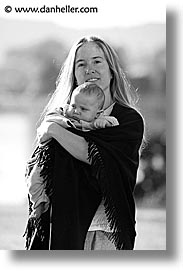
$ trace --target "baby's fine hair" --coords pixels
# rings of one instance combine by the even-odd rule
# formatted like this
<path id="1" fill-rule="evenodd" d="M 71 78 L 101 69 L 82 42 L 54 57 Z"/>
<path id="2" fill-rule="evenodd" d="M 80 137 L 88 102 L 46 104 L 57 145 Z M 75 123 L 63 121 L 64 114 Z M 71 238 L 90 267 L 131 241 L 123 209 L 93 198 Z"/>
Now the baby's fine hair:
<path id="1" fill-rule="evenodd" d="M 73 92 L 73 94 L 76 92 L 85 94 L 86 95 L 95 95 L 97 97 L 97 101 L 99 109 L 100 110 L 102 109 L 104 104 L 105 98 L 104 92 L 103 91 L 97 84 L 93 83 L 86 82 L 80 85 L 76 88 L 75 89 Z"/>

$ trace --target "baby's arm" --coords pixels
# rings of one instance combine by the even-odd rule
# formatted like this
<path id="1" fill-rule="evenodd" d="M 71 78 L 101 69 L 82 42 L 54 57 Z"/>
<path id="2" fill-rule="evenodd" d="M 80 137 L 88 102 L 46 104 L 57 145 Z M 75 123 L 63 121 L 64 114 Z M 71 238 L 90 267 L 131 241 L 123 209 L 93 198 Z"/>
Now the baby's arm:
<path id="1" fill-rule="evenodd" d="M 95 120 L 93 124 L 95 129 L 100 128 L 102 128 L 111 127 L 119 125 L 119 124 L 118 120 L 114 117 L 112 116 L 108 116 L 102 115 L 96 119 Z"/>
<path id="2" fill-rule="evenodd" d="M 45 192 L 44 187 L 43 180 L 41 176 L 40 175 L 40 168 L 35 164 L 30 174 L 27 178 L 26 181 L 27 183 L 29 196 L 32 203 L 33 211 L 31 215 L 32 216 L 36 218 L 39 218 L 43 212 L 47 211 L 48 209 L 50 200 L 49 199 Z"/>

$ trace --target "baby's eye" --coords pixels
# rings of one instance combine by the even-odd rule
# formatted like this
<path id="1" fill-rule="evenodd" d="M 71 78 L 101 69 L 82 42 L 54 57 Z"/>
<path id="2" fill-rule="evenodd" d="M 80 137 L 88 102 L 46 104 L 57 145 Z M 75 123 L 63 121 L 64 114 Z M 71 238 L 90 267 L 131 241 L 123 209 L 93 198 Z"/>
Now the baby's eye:
<path id="1" fill-rule="evenodd" d="M 83 111 L 87 111 L 87 109 L 83 107 L 81 107 L 82 112 Z"/>

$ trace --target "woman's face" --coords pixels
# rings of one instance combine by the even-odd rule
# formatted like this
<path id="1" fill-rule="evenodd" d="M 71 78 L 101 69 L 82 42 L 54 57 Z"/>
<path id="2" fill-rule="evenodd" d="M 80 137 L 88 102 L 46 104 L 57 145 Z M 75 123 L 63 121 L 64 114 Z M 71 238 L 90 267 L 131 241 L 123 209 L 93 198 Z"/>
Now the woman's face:
<path id="1" fill-rule="evenodd" d="M 95 83 L 101 88 L 102 88 L 105 93 L 110 92 L 110 87 L 111 75 L 109 67 L 103 52 L 101 48 L 94 42 L 89 42 L 87 43 L 82 45 L 77 51 L 75 61 L 75 77 L 78 85 L 82 84 L 85 82 L 90 82 Z"/>

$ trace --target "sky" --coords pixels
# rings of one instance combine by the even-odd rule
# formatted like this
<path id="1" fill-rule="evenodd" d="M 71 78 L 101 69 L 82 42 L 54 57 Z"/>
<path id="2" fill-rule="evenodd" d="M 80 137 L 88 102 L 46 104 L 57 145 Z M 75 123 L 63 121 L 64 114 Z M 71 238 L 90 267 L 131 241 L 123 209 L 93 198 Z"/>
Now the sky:
<path id="1" fill-rule="evenodd" d="M 31 0 L 26 1 L 20 0 L 1 0 L 0 7 L 0 17 L 8 19 L 43 21 L 50 21 L 60 25 L 75 28 L 89 28 L 119 26 L 132 26 L 147 23 L 165 23 L 166 19 L 166 0 L 157 1 L 137 0 L 139 1 L 125 0 L 114 0 L 110 1 L 98 0 L 54 0 L 50 1 L 46 0 Z M 70 12 L 60 13 L 59 12 L 55 13 L 50 11 L 50 7 L 57 7 L 62 8 L 76 7 L 81 8 L 83 7 L 88 8 L 97 8 L 97 13 L 92 12 L 84 13 L 74 13 Z M 39 13 L 32 12 L 26 13 L 17 13 L 14 8 L 22 8 L 40 8 Z"/>

